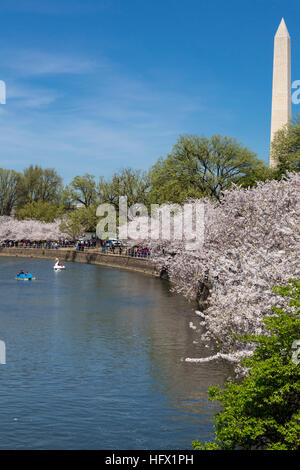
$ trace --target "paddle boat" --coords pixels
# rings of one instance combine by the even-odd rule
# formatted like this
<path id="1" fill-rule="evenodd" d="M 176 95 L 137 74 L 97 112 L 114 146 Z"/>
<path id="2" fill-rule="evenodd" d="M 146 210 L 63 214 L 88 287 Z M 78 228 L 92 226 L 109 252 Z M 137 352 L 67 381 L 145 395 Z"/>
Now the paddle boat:
<path id="1" fill-rule="evenodd" d="M 55 259 L 56 262 L 53 268 L 54 270 L 59 271 L 65 269 L 65 266 L 64 265 L 60 263 L 58 258 Z"/>
<path id="2" fill-rule="evenodd" d="M 36 279 L 31 273 L 27 272 L 25 273 L 22 269 L 16 276 L 15 280 L 29 281 L 36 280 Z"/>

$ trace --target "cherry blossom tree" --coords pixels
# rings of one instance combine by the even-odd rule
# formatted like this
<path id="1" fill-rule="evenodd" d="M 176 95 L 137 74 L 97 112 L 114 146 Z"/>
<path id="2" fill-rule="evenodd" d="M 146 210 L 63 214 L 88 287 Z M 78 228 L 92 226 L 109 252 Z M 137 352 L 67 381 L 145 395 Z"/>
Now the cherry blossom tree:
<path id="1" fill-rule="evenodd" d="M 224 192 L 219 202 L 213 202 L 206 199 L 201 201 L 205 209 L 204 243 L 196 250 L 186 249 L 186 240 L 170 239 L 171 240 L 153 239 L 150 225 L 148 221 L 148 237 L 137 241 L 146 244 L 151 248 L 152 260 L 160 270 L 163 266 L 167 270 L 174 290 L 191 300 L 195 300 L 199 283 L 207 272 L 212 280 L 208 307 L 204 312 L 196 311 L 195 320 L 191 325 L 207 344 L 208 348 L 212 345 L 217 346 L 218 353 L 204 358 L 186 358 L 187 361 L 201 362 L 217 358 L 225 358 L 237 362 L 241 357 L 251 354 L 251 349 L 245 349 L 244 343 L 234 341 L 233 334 L 259 334 L 265 331 L 261 320 L 264 314 L 268 314 L 272 306 L 283 306 L 281 297 L 272 292 L 272 286 L 287 283 L 290 278 L 300 278 L 300 173 L 291 173 L 281 181 L 274 180 L 257 184 L 256 188 L 246 189 L 237 186 Z M 181 229 L 182 217 L 174 218 L 174 232 Z"/>
<path id="2" fill-rule="evenodd" d="M 27 220 L 19 221 L 13 217 L 3 216 L 0 219 L 0 241 L 10 240 L 13 241 L 27 240 L 36 241 L 50 241 L 70 238 L 65 234 L 59 230 L 60 221 L 56 221 L 52 223 L 47 223 L 36 220 Z"/>

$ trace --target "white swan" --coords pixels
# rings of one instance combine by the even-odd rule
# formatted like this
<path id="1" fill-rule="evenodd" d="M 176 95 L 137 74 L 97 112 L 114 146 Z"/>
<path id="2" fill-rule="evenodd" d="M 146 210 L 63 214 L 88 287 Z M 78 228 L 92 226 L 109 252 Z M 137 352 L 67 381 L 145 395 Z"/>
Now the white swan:
<path id="1" fill-rule="evenodd" d="M 65 266 L 60 263 L 58 258 L 55 259 L 56 262 L 53 268 L 55 270 L 60 270 L 65 269 Z"/>

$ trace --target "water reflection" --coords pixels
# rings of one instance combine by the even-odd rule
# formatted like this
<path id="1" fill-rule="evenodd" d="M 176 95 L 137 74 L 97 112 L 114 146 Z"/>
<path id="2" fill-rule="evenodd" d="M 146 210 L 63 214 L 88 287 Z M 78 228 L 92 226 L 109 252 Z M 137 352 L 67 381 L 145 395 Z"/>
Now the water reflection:
<path id="1" fill-rule="evenodd" d="M 223 365 L 211 363 L 197 364 L 183 362 L 184 357 L 199 357 L 204 354 L 203 345 L 193 343 L 195 332 L 188 325 L 195 318 L 193 307 L 180 297 L 170 294 L 168 283 L 141 274 L 108 268 L 68 263 L 66 271 L 54 273 L 50 261 L 27 260 L 26 268 L 37 275 L 38 280 L 32 284 L 13 281 L 14 275 L 25 263 L 17 259 L 0 258 L 0 278 L 2 290 L 0 313 L 0 336 L 7 344 L 7 365 L 1 368 L 0 448 L 91 448 L 133 449 L 146 448 L 159 449 L 190 448 L 192 439 L 208 439 L 212 437 L 212 406 L 207 399 L 207 389 L 212 384 L 222 383 L 229 371 Z M 15 415 L 20 418 L 12 430 L 12 420 Z"/>

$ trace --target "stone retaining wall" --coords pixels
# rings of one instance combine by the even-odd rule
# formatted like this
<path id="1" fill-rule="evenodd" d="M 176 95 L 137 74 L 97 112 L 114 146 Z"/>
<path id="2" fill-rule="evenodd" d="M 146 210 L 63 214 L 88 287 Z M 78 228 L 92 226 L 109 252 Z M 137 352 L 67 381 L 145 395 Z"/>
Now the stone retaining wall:
<path id="1" fill-rule="evenodd" d="M 13 248 L 0 247 L 0 256 L 6 256 L 26 258 L 32 258 L 51 259 L 54 261 L 57 256 L 62 261 L 78 262 L 81 263 L 105 266 L 130 270 L 135 271 L 154 276 L 159 277 L 160 273 L 156 271 L 154 264 L 150 261 L 146 259 L 110 254 L 106 254 L 92 250 L 89 250 L 82 252 L 66 249 L 53 249 L 31 248 L 21 248 L 11 247 Z"/>

